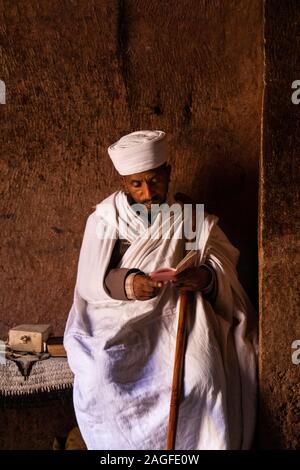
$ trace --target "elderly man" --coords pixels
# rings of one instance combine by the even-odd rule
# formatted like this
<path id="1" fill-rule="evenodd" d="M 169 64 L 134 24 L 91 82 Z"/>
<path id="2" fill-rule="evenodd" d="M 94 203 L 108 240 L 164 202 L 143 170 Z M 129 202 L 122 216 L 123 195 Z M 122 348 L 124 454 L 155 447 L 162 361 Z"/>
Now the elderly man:
<path id="1" fill-rule="evenodd" d="M 250 447 L 255 423 L 256 391 L 256 356 L 255 312 L 238 279 L 236 269 L 239 253 L 231 244 L 217 224 L 219 218 L 205 213 L 193 257 L 179 270 L 173 272 L 172 281 L 156 281 L 152 273 L 163 267 L 176 267 L 184 255 L 185 239 L 177 235 L 183 227 L 185 217 L 169 212 L 167 221 L 157 209 L 173 202 L 168 191 L 171 167 L 167 164 L 166 135 L 161 131 L 137 131 L 123 137 L 107 149 L 112 161 L 122 178 L 124 190 L 116 192 L 100 203 L 88 218 L 80 254 L 74 299 L 65 330 L 64 342 L 70 366 L 74 373 L 74 406 L 81 433 L 89 449 L 165 449 L 178 315 L 179 289 L 193 291 L 193 305 L 189 312 L 183 383 L 176 438 L 176 449 L 246 449 Z"/>

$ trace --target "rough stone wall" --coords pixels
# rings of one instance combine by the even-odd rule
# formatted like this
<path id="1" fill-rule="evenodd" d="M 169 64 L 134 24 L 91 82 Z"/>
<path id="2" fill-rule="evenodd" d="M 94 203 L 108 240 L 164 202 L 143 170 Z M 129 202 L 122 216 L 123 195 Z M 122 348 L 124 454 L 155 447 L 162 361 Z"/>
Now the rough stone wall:
<path id="1" fill-rule="evenodd" d="M 95 204 L 118 188 L 119 181 L 106 153 L 107 146 L 125 133 L 141 128 L 158 128 L 167 131 L 170 150 L 170 160 L 174 167 L 171 190 L 184 191 L 207 205 L 208 209 L 220 216 L 220 224 L 241 252 L 241 277 L 254 302 L 256 294 L 256 268 L 257 192 L 262 82 L 262 5 L 260 0 L 187 0 L 160 2 L 131 0 L 125 1 L 33 1 L 26 2 L 6 2 L 0 6 L 0 31 L 3 48 L 1 59 L 1 79 L 5 81 L 7 90 L 6 105 L 1 107 L 1 197 L 0 223 L 2 237 L 1 280 L 2 307 L 0 321 L 0 336 L 5 335 L 11 326 L 25 322 L 51 322 L 57 335 L 62 333 L 72 299 L 78 256 L 86 219 Z"/>
<path id="2" fill-rule="evenodd" d="M 299 192 L 300 106 L 293 105 L 291 99 L 292 92 L 291 85 L 294 80 L 300 80 L 300 15 L 299 2 L 291 0 L 266 0 L 265 5 L 265 88 L 263 119 L 263 148 L 261 172 L 260 215 L 260 411 L 260 445 L 265 448 L 300 449 L 300 365 L 292 364 L 293 340 L 300 340 L 299 293 L 299 221 Z"/>
<path id="3" fill-rule="evenodd" d="M 0 2 L 1 78 L 6 84 L 6 105 L 1 107 L 1 187 L 0 228 L 2 236 L 0 337 L 6 335 L 9 328 L 20 323 L 51 322 L 56 334 L 62 334 L 72 300 L 79 251 L 86 219 L 95 204 L 118 188 L 119 181 L 106 153 L 107 146 L 127 132 L 143 128 L 157 128 L 167 131 L 173 169 L 171 191 L 185 191 L 220 217 L 220 224 L 234 244 L 241 250 L 240 272 L 243 281 L 255 304 L 257 267 L 257 198 L 262 88 L 262 0 L 169 0 L 165 2 L 142 0 L 63 1 L 57 0 Z M 67 406 L 65 414 L 45 403 L 42 408 L 5 410 L 1 422 L 8 426 L 1 440 L 1 448 L 48 448 L 55 434 L 64 434 L 74 420 L 73 410 Z M 33 432 L 26 435 L 28 421 Z"/>

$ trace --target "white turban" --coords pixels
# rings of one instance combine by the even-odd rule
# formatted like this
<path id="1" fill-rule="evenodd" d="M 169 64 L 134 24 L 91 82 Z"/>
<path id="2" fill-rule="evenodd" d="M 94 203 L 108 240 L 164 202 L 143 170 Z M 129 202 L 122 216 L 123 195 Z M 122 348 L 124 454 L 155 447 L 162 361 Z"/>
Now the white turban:
<path id="1" fill-rule="evenodd" d="M 165 132 L 156 130 L 154 131 L 144 130 L 142 131 L 136 131 L 122 137 L 108 148 L 109 155 L 116 169 L 120 175 L 128 175 L 138 173 L 159 167 L 167 160 L 166 147 Z"/>

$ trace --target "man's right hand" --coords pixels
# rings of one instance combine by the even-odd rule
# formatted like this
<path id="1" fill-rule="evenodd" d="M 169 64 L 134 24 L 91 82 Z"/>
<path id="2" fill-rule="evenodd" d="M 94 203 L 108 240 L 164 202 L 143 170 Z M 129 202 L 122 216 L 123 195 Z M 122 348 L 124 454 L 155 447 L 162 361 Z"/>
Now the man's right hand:
<path id="1" fill-rule="evenodd" d="M 159 291 L 163 284 L 162 282 L 157 282 L 152 280 L 149 276 L 145 275 L 141 275 L 137 274 L 134 278 L 133 283 L 133 288 L 134 294 L 137 300 L 148 300 L 158 295 Z"/>

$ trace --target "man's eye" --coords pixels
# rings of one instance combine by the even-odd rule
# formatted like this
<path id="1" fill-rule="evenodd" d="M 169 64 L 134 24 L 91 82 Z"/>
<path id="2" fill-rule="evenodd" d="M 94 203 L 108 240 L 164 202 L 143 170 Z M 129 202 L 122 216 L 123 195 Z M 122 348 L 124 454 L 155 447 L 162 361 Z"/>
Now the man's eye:
<path id="1" fill-rule="evenodd" d="M 140 186 L 140 183 L 138 182 L 133 182 L 132 184 L 133 188 L 134 186 L 135 188 Z"/>

